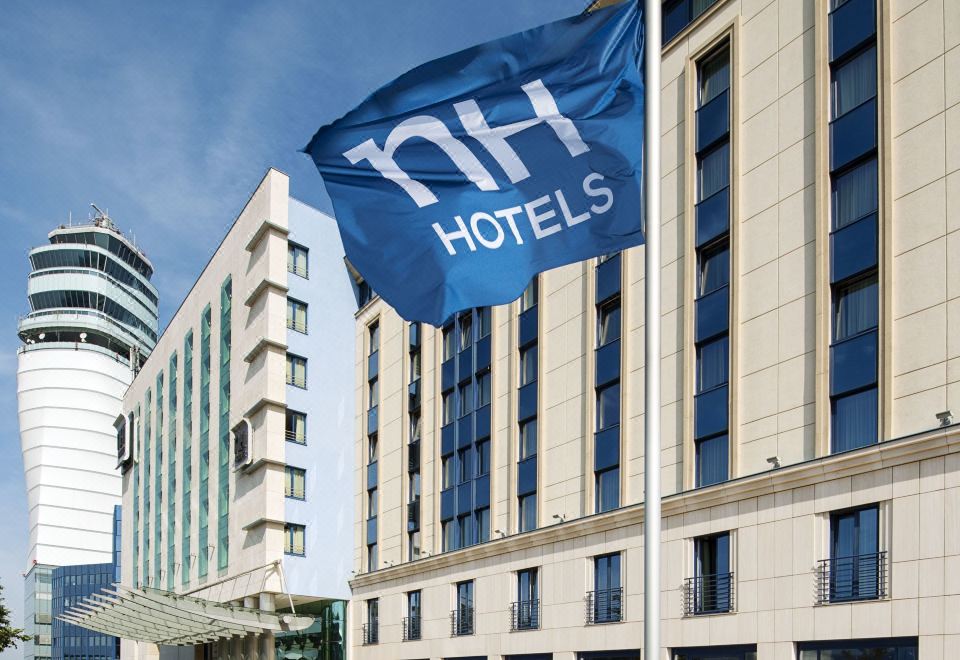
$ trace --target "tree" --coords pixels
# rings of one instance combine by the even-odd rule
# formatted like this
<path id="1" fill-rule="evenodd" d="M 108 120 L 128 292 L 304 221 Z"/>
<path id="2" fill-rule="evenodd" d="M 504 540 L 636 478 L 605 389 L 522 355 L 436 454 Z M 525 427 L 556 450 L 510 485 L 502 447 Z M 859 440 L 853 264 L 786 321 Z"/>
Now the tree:
<path id="1" fill-rule="evenodd" d="M 6 606 L 2 597 L 3 585 L 0 583 L 0 652 L 11 647 L 17 648 L 17 642 L 27 642 L 33 638 L 29 635 L 24 633 L 23 629 L 13 628 L 10 624 L 10 611 Z"/>

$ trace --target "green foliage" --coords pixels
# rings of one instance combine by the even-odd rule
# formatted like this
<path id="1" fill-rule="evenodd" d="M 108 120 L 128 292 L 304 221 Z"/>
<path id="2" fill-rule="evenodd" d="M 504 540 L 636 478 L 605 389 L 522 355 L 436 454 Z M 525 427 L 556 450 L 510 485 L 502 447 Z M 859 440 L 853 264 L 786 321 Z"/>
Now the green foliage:
<path id="1" fill-rule="evenodd" d="M 6 606 L 2 597 L 3 585 L 0 583 L 0 652 L 11 647 L 17 648 L 17 642 L 26 642 L 31 640 L 31 636 L 24 633 L 23 629 L 13 628 L 10 624 L 10 611 Z"/>

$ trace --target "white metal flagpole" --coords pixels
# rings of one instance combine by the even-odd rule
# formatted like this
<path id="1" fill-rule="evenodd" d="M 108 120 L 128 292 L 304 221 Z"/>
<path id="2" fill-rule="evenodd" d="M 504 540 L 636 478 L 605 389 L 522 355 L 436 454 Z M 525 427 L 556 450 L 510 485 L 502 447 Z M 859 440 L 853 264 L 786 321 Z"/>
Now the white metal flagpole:
<path id="1" fill-rule="evenodd" d="M 661 502 L 660 473 L 660 376 L 661 368 L 660 345 L 660 174 L 661 18 L 661 0 L 644 0 L 645 129 L 644 133 L 645 267 L 645 409 L 644 568 L 644 660 L 662 660 L 660 640 L 660 596 Z"/>

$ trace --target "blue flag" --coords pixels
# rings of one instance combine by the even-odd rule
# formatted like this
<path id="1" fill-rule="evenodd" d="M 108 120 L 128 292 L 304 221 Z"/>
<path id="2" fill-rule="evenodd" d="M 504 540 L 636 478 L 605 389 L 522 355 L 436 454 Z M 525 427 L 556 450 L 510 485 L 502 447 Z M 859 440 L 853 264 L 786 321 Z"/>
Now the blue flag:
<path id="1" fill-rule="evenodd" d="M 641 173 L 644 103 L 641 74 L 642 22 L 639 2 L 631 1 L 581 16 L 558 21 L 458 52 L 415 68 L 378 90 L 351 112 L 319 130 L 304 150 L 317 166 L 331 198 L 348 259 L 377 293 L 404 318 L 440 325 L 455 312 L 472 307 L 503 304 L 516 300 L 537 272 L 641 244 Z"/>

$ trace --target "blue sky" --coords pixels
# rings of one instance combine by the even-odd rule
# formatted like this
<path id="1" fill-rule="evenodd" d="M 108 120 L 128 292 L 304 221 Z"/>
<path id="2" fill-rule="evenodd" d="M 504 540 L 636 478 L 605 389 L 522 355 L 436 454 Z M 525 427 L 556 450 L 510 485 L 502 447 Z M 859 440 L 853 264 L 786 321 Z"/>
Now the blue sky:
<path id="1" fill-rule="evenodd" d="M 47 231 L 68 218 L 87 219 L 90 201 L 104 207 L 125 232 L 132 232 L 153 261 L 161 297 L 161 324 L 168 319 L 268 166 L 290 174 L 292 194 L 326 211 L 329 206 L 318 175 L 300 149 L 319 126 L 340 116 L 377 87 L 413 66 L 455 50 L 579 12 L 587 0 L 373 0 L 294 2 L 35 3 L 24 0 L 3 3 L 0 31 L 0 241 L 0 503 L 0 578 L 16 624 L 22 625 L 22 573 L 25 569 L 27 517 L 16 415 L 16 327 L 18 316 L 28 310 L 25 295 L 28 248 L 45 242 Z M 22 656 L 18 650 L 4 653 L 1 660 Z"/>

